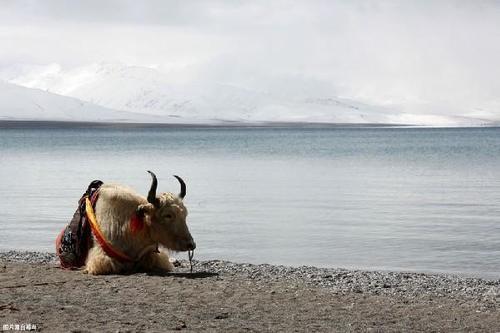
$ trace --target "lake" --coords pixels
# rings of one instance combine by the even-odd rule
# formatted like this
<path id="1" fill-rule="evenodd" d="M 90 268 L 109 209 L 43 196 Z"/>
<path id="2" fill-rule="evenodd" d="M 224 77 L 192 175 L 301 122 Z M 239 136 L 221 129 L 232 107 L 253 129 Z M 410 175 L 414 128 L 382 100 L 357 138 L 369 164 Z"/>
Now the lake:
<path id="1" fill-rule="evenodd" d="M 171 175 L 178 174 L 186 181 L 188 193 L 184 201 L 189 210 L 188 224 L 197 243 L 196 258 L 201 259 L 224 259 L 241 262 L 352 268 L 454 273 L 491 278 L 500 278 L 500 128 L 414 128 L 319 126 L 271 127 L 198 127 L 112 126 L 54 124 L 49 126 L 28 123 L 0 126 L 0 250 L 15 249 L 53 251 L 55 237 L 71 218 L 78 200 L 91 180 L 127 184 L 145 196 L 150 185 L 150 177 L 145 170 L 153 170 L 159 178 L 159 191 L 179 192 L 179 184 Z"/>

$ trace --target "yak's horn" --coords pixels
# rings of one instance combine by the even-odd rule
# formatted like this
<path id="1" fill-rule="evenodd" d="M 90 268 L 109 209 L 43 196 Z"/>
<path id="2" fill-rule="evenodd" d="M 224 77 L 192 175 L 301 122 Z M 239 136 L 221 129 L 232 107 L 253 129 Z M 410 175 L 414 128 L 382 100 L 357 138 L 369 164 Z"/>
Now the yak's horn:
<path id="1" fill-rule="evenodd" d="M 176 175 L 173 176 L 179 181 L 179 182 L 181 186 L 181 191 L 179 195 L 179 196 L 182 200 L 185 196 L 186 194 L 186 185 L 182 178 Z"/>
<path id="2" fill-rule="evenodd" d="M 157 205 L 156 193 L 157 189 L 158 182 L 155 174 L 152 172 L 148 170 L 147 172 L 152 176 L 152 182 L 151 187 L 148 193 L 147 201 L 152 204 L 156 207 Z"/>

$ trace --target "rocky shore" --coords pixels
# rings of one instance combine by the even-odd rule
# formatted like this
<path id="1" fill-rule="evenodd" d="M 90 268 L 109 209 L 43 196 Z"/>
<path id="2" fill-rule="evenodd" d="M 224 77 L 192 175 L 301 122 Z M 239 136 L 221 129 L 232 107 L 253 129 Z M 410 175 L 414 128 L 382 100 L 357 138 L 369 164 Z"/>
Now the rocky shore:
<path id="1" fill-rule="evenodd" d="M 183 260 L 175 273 L 163 275 L 134 274 L 130 275 L 90 276 L 78 271 L 61 270 L 53 253 L 8 251 L 0 254 L 0 330 L 7 325 L 35 324 L 38 331 L 50 332 L 67 331 L 81 332 L 92 331 L 129 332 L 144 331 L 158 332 L 169 331 L 299 331 L 381 331 L 475 331 L 500 332 L 500 280 L 495 281 L 449 275 L 415 273 L 353 270 L 242 264 L 216 260 L 195 262 L 194 273 L 189 273 L 189 264 Z"/>

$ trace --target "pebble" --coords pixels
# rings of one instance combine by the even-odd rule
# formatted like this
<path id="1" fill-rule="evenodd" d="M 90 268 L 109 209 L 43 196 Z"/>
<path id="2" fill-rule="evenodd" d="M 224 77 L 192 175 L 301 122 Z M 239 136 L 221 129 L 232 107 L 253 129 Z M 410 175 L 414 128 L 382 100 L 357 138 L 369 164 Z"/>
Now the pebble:
<path id="1" fill-rule="evenodd" d="M 197 272 L 203 272 L 218 273 L 220 278 L 227 276 L 242 275 L 255 282 L 264 284 L 278 280 L 290 282 L 290 286 L 297 284 L 304 284 L 310 287 L 319 287 L 328 288 L 337 294 L 360 293 L 366 294 L 399 296 L 407 298 L 420 296 L 439 297 L 444 296 L 461 297 L 478 301 L 489 302 L 496 306 L 500 305 L 500 280 L 488 280 L 477 278 L 469 278 L 455 275 L 400 272 L 374 271 L 351 270 L 331 268 L 320 268 L 308 266 L 292 267 L 279 265 L 238 263 L 219 260 L 198 261 L 193 260 Z M 16 262 L 54 264 L 58 262 L 55 253 L 16 251 L 0 252 L 0 259 L 9 262 Z M 189 271 L 189 262 L 185 260 L 180 260 L 181 266 L 179 270 Z"/>
<path id="2" fill-rule="evenodd" d="M 369 271 L 328 268 L 320 268 L 307 266 L 293 267 L 283 266 L 242 264 L 218 260 L 196 262 L 197 271 L 217 272 L 220 276 L 242 274 L 251 279 L 258 279 L 264 281 L 284 280 L 293 283 L 304 283 L 309 286 L 329 288 L 337 294 L 360 293 L 376 295 L 389 295 L 409 298 L 421 296 L 438 297 L 448 296 L 461 297 L 478 301 L 499 302 L 500 286 L 500 280 L 487 280 L 479 278 L 471 278 L 447 274 L 432 274 L 405 272 Z"/>
<path id="3" fill-rule="evenodd" d="M 57 263 L 58 261 L 55 253 L 41 252 L 20 251 L 16 251 L 10 250 L 12 251 L 0 252 L 0 259 L 13 262 L 36 263 L 41 263 L 45 264 L 50 263 Z"/>

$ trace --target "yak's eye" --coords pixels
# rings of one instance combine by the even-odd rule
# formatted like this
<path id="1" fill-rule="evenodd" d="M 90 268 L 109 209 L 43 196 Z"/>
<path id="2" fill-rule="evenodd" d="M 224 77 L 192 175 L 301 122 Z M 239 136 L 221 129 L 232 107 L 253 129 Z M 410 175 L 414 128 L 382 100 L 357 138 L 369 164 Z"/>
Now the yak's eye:
<path id="1" fill-rule="evenodd" d="M 170 219 L 174 216 L 172 214 L 168 213 L 167 215 L 166 213 L 166 218 Z"/>

